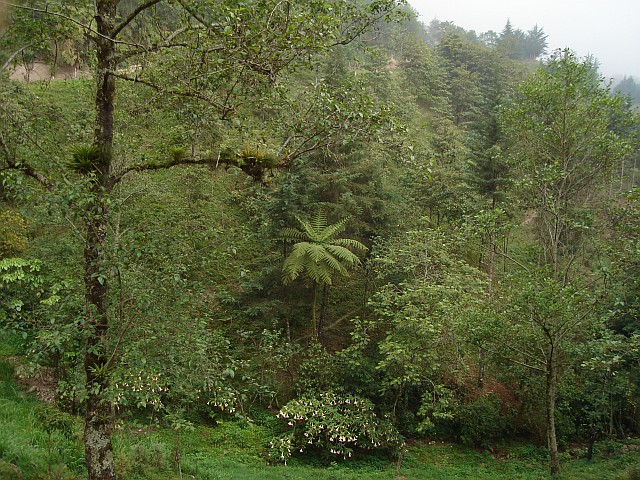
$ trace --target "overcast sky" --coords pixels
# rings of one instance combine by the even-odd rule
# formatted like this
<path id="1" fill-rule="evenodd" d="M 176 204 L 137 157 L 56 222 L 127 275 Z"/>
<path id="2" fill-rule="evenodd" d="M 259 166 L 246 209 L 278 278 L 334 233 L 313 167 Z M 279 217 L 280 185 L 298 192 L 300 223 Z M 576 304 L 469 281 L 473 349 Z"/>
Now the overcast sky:
<path id="1" fill-rule="evenodd" d="M 538 24 L 548 36 L 549 49 L 569 47 L 580 56 L 592 55 L 599 60 L 602 74 L 608 77 L 626 75 L 633 75 L 636 79 L 640 79 L 640 0 L 610 0 L 598 2 L 591 0 L 530 0 L 526 1 L 510 0 L 409 0 L 409 2 L 420 15 L 423 22 L 428 23 L 435 18 L 442 21 L 450 21 L 467 30 L 474 30 L 479 33 L 491 30 L 500 32 L 509 18 L 513 27 L 526 31 Z"/>

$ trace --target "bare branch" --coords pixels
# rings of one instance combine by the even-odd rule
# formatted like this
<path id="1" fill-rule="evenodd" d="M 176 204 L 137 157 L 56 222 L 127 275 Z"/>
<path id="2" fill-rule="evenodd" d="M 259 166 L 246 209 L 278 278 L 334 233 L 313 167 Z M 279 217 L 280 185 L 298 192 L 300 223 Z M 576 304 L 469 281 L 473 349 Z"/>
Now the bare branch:
<path id="1" fill-rule="evenodd" d="M 4 64 L 0 69 L 1 70 L 6 70 L 16 56 L 26 49 L 34 45 L 37 42 L 32 42 L 17 50 L 12 54 L 9 57 Z"/>
<path id="2" fill-rule="evenodd" d="M 90 26 L 79 21 L 67 15 L 57 12 L 50 11 L 47 9 L 42 9 L 9 3 L 5 4 L 11 7 L 45 14 L 62 18 L 71 22 L 79 26 L 92 34 L 110 41 L 114 43 L 138 47 L 142 49 L 142 45 L 132 43 L 124 41 L 120 41 L 103 34 L 102 34 Z"/>
<path id="3" fill-rule="evenodd" d="M 522 366 L 531 370 L 543 373 L 545 372 L 545 369 L 539 366 L 529 364 L 524 362 L 508 356 L 496 350 L 494 350 L 483 345 L 482 347 L 491 353 L 504 360 L 508 362 L 516 364 Z M 506 345 L 510 348 L 517 353 L 523 353 L 523 352 L 509 345 Z M 540 359 L 535 359 L 540 363 L 544 363 L 539 360 Z"/>
<path id="4" fill-rule="evenodd" d="M 384 11 L 372 19 L 363 23 L 362 25 L 358 26 L 356 20 L 352 21 L 349 25 L 345 26 L 342 30 L 345 36 L 343 39 L 336 42 L 330 46 L 341 46 L 348 45 L 365 32 L 373 25 L 385 17 L 389 13 L 388 11 Z M 350 34 L 348 30 L 352 30 Z"/>
<path id="5" fill-rule="evenodd" d="M 132 22 L 138 15 L 152 6 L 156 4 L 161 2 L 163 0 L 148 0 L 140 5 L 125 19 L 118 25 L 115 28 L 111 34 L 112 38 L 116 38 L 118 34 Z"/>
<path id="6" fill-rule="evenodd" d="M 178 2 L 184 9 L 190 15 L 203 26 L 208 29 L 210 26 L 208 22 L 199 15 L 191 8 L 187 5 L 185 4 L 184 0 L 178 0 Z"/>
<path id="7" fill-rule="evenodd" d="M 500 251 L 496 248 L 495 253 L 505 258 L 510 261 L 511 261 L 528 273 L 530 273 L 529 269 L 522 263 L 505 253 Z"/>
<path id="8" fill-rule="evenodd" d="M 195 91 L 187 91 L 177 90 L 170 88 L 163 88 L 162 86 L 149 81 L 144 80 L 137 77 L 132 77 L 116 72 L 111 72 L 112 75 L 117 78 L 135 83 L 139 83 L 147 86 L 159 92 L 178 96 L 195 98 L 201 100 L 218 109 L 222 114 L 222 118 L 225 118 L 228 113 L 233 112 L 235 108 L 217 102 L 206 96 Z"/>
<path id="9" fill-rule="evenodd" d="M 333 142 L 322 143 L 318 141 L 308 147 L 303 149 L 299 147 L 284 158 L 284 166 L 288 165 L 294 160 L 298 158 L 307 153 L 331 146 Z"/>

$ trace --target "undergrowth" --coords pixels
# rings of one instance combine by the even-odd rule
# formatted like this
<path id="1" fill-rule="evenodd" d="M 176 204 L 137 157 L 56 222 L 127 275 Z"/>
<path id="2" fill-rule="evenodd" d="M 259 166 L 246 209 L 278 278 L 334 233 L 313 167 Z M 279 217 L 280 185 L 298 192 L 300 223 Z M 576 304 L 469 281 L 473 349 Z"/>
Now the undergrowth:
<path id="1" fill-rule="evenodd" d="M 119 477 L 123 480 L 177 480 L 181 478 L 204 480 L 232 479 L 291 480 L 312 478 L 319 480 L 391 479 L 397 476 L 419 480 L 492 479 L 528 480 L 548 478 L 545 450 L 525 444 L 513 444 L 502 447 L 498 453 L 473 449 L 459 445 L 412 442 L 404 449 L 401 466 L 382 455 L 373 454 L 350 461 L 328 461 L 309 455 L 292 458 L 288 466 L 268 466 L 266 459 L 266 447 L 274 432 L 273 428 L 248 422 L 222 422 L 215 426 L 197 426 L 192 430 L 179 431 L 157 428 L 137 428 L 125 423 L 113 437 Z M 14 367 L 0 357 L 0 479 L 5 480 L 78 480 L 84 477 L 84 463 L 81 439 L 81 419 L 77 420 L 71 432 L 53 431 L 50 445 L 48 434 L 37 413 L 39 403 L 34 396 L 25 393 L 13 379 Z M 640 449 L 631 440 L 625 445 L 615 442 L 603 442 L 591 461 L 565 455 L 561 480 L 634 480 L 639 478 Z M 13 353 L 16 348 L 0 342 L 2 354 Z"/>

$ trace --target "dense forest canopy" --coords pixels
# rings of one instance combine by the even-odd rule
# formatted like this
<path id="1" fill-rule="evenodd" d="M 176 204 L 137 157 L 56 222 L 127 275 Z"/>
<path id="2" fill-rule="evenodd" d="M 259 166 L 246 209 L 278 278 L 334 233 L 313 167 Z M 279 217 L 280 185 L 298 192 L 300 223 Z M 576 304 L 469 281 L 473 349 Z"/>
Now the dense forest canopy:
<path id="1" fill-rule="evenodd" d="M 275 464 L 302 454 L 341 460 L 379 449 L 401 462 L 405 439 L 435 439 L 488 448 L 515 438 L 546 446 L 551 474 L 560 473 L 561 452 L 569 442 L 583 442 L 592 456 L 594 442 L 640 434 L 639 210 L 637 85 L 630 76 L 613 88 L 601 77 L 595 59 L 578 57 L 570 50 L 548 52 L 543 26 L 522 30 L 507 22 L 502 32 L 476 35 L 448 22 L 419 23 L 406 2 L 390 0 L 275 1 L 151 0 L 11 1 L 0 39 L 0 330 L 16 340 L 26 366 L 54 378 L 56 414 L 84 417 L 84 465 L 66 466 L 91 479 L 113 479 L 126 464 L 112 440 L 122 426 L 142 422 L 179 432 L 218 421 L 263 422 L 272 437 L 266 455 Z M 50 69 L 48 82 L 29 82 L 40 64 Z M 174 462 L 182 476 L 179 442 Z"/>

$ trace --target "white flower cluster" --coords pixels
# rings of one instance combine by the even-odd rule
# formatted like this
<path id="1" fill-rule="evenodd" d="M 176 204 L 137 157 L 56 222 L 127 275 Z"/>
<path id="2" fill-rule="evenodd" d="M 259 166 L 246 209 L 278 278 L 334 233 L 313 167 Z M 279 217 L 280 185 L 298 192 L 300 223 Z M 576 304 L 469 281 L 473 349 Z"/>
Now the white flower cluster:
<path id="1" fill-rule="evenodd" d="M 290 402 L 282 408 L 278 416 L 283 419 L 288 420 L 287 425 L 293 429 L 281 441 L 286 438 L 285 443 L 271 442 L 274 449 L 273 459 L 276 453 L 282 462 L 294 451 L 302 452 L 311 445 L 329 452 L 334 455 L 341 455 L 344 459 L 352 457 L 354 448 L 369 450 L 382 447 L 396 448 L 402 443 L 402 439 L 388 420 L 377 417 L 370 401 L 352 396 L 341 396 L 334 393 L 325 393 L 315 397 L 304 397 Z"/>

